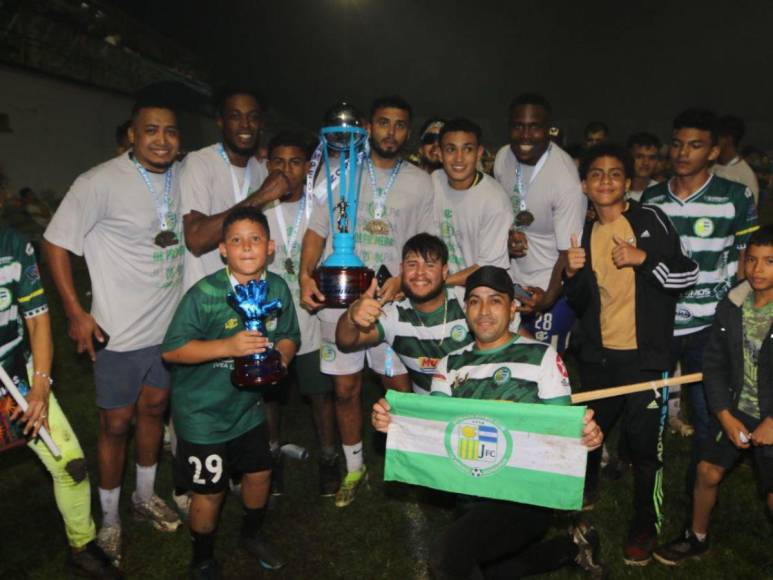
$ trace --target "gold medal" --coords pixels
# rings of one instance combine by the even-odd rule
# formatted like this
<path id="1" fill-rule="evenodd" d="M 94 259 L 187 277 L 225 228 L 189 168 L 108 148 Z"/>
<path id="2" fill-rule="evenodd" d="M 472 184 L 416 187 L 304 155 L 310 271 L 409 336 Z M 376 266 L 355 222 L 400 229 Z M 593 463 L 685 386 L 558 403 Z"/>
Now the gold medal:
<path id="1" fill-rule="evenodd" d="M 154 239 L 154 244 L 162 248 L 165 248 L 169 246 L 175 245 L 179 243 L 177 236 L 171 231 L 167 230 L 163 230 L 156 235 Z"/>
<path id="2" fill-rule="evenodd" d="M 517 226 L 522 227 L 526 227 L 530 225 L 534 222 L 534 216 L 531 212 L 527 210 L 519 211 L 516 217 L 515 222 Z"/>
<path id="3" fill-rule="evenodd" d="M 366 225 L 364 229 L 369 233 L 373 235 L 388 235 L 390 231 L 389 224 L 385 220 L 379 219 L 371 219 Z"/>

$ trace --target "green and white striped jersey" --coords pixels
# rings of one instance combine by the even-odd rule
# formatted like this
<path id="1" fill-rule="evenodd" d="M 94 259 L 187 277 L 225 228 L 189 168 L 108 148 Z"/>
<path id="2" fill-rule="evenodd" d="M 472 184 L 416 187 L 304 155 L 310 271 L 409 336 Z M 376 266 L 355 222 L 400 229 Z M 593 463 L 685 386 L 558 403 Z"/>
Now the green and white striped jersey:
<path id="1" fill-rule="evenodd" d="M 382 340 L 388 343 L 399 357 L 408 370 L 416 394 L 428 394 L 433 375 L 440 360 L 450 353 L 473 342 L 473 338 L 468 328 L 463 307 L 464 290 L 460 287 L 445 287 L 446 303 L 433 312 L 423 313 L 416 310 L 408 298 L 386 305 L 376 327 Z"/>
<path id="2" fill-rule="evenodd" d="M 567 370 L 561 358 L 552 346 L 514 334 L 508 343 L 500 347 L 483 351 L 477 350 L 472 343 L 448 355 L 439 364 L 431 385 L 431 394 L 467 398 L 533 403 L 569 404 L 571 391 Z"/>
<path id="3" fill-rule="evenodd" d="M 656 205 L 668 215 L 680 237 L 685 254 L 698 264 L 700 269 L 697 284 L 680 296 L 676 309 L 674 335 L 679 336 L 696 332 L 711 325 L 717 305 L 736 282 L 739 252 L 744 249 L 752 232 L 758 229 L 756 209 L 751 191 L 743 185 L 712 175 L 701 188 L 685 200 L 679 199 L 672 191 L 668 181 L 646 189 L 642 197 L 642 203 Z"/>

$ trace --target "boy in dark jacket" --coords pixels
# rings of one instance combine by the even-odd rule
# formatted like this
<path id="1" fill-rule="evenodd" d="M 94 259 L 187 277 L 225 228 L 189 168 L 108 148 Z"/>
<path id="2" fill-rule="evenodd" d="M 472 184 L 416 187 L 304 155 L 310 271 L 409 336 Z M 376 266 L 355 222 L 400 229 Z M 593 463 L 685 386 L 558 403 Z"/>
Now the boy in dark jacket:
<path id="1" fill-rule="evenodd" d="M 675 565 L 686 559 L 701 556 L 708 550 L 707 534 L 711 512 L 716 502 L 719 486 L 727 470 L 733 466 L 744 450 L 752 448 L 766 496 L 768 511 L 773 516 L 773 226 L 767 225 L 751 235 L 744 260 L 746 280 L 734 288 L 718 306 L 708 342 L 704 354 L 704 384 L 710 410 L 715 418 L 708 446 L 703 451 L 693 495 L 692 525 L 677 539 L 656 549 L 653 556 L 664 564 Z"/>
<path id="2" fill-rule="evenodd" d="M 626 151 L 618 146 L 604 144 L 590 150 L 579 167 L 583 190 L 593 204 L 596 218 L 586 223 L 581 240 L 573 233 L 564 275 L 567 300 L 578 316 L 580 328 L 580 376 L 583 389 L 587 390 L 661 379 L 670 369 L 669 347 L 678 293 L 696 283 L 698 266 L 683 255 L 678 236 L 667 217 L 657 208 L 625 200 L 625 193 L 630 185 L 631 163 Z M 662 480 L 663 454 L 662 435 L 667 412 L 667 388 L 661 394 L 649 391 L 589 403 L 602 429 L 607 434 L 621 415 L 634 467 L 634 517 L 624 549 L 624 562 L 633 565 L 647 565 L 662 519 Z M 589 499 L 596 495 L 601 452 L 589 454 L 585 488 Z"/>

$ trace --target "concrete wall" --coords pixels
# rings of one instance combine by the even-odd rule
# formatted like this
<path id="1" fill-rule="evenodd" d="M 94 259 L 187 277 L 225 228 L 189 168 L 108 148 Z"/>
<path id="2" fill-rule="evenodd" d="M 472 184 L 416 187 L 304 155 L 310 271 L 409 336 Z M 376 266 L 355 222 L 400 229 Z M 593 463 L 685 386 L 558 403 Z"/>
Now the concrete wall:
<path id="1" fill-rule="evenodd" d="M 10 180 L 10 191 L 15 192 L 28 185 L 38 192 L 52 190 L 60 196 L 65 193 L 76 176 L 93 166 L 108 159 L 115 154 L 114 128 L 129 117 L 132 101 L 130 97 L 25 71 L 0 65 L 0 112 L 8 115 L 12 133 L 0 132 L 0 164 Z M 191 150 L 212 142 L 218 137 L 213 120 L 185 113 L 180 119 L 184 148 Z"/>

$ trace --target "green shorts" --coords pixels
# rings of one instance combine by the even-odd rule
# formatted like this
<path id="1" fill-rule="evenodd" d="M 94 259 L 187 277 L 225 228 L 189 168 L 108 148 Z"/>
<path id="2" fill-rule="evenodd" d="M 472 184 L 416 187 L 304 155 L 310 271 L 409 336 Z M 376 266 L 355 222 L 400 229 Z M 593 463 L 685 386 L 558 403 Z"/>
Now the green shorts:
<path id="1" fill-rule="evenodd" d="M 320 369 L 320 351 L 316 350 L 295 357 L 291 364 L 291 371 L 294 375 L 299 391 L 302 395 L 315 395 L 319 394 L 332 393 L 334 390 L 332 378 L 328 375 L 323 374 Z"/>

